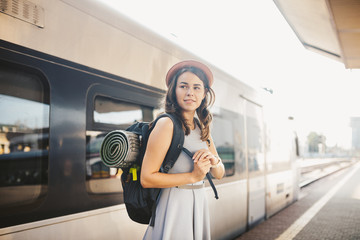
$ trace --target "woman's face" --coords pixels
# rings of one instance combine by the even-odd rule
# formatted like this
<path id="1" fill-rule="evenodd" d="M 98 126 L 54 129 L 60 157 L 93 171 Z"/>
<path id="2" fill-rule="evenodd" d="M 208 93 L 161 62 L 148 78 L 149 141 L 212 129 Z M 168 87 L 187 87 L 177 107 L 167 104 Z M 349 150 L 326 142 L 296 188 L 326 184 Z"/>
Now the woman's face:
<path id="1" fill-rule="evenodd" d="M 178 105 L 186 112 L 194 112 L 200 105 L 205 96 L 205 90 L 203 82 L 198 76 L 191 72 L 183 72 L 178 78 L 176 88 L 176 97 Z"/>

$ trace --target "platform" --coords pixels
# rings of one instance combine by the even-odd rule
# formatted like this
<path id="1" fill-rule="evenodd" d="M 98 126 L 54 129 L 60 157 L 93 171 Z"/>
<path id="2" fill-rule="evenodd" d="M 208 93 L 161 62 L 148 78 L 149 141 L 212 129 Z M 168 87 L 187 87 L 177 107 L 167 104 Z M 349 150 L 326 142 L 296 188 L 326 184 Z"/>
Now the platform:
<path id="1" fill-rule="evenodd" d="M 342 170 L 315 182 L 301 189 L 301 192 L 299 200 L 282 211 L 258 225 L 254 228 L 236 238 L 236 240 L 286 240 L 290 239 L 301 240 L 325 239 L 330 240 L 350 240 L 360 239 L 360 162 L 350 167 Z"/>

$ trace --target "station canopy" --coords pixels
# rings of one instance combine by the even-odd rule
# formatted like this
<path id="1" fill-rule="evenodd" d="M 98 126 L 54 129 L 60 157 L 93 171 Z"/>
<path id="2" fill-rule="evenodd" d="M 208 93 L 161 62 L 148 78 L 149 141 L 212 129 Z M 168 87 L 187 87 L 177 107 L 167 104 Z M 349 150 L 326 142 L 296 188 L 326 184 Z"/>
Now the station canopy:
<path id="1" fill-rule="evenodd" d="M 344 63 L 345 68 L 352 69 L 360 68 L 360 0 L 274 0 L 276 5 L 291 27 L 305 48 L 316 52 Z"/>

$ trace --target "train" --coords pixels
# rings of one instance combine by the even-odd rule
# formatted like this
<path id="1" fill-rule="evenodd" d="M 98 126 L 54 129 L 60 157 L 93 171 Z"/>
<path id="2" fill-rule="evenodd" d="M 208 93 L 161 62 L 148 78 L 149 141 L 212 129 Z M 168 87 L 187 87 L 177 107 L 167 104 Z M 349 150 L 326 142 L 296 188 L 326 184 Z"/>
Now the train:
<path id="1" fill-rule="evenodd" d="M 207 182 L 206 189 L 209 205 L 212 239 L 233 239 L 275 214 L 298 199 L 299 171 L 297 164 L 299 153 L 296 134 L 287 115 L 271 104 L 271 94 L 231 75 L 168 39 L 154 32 L 98 0 L 2 0 L 0 4 L 0 239 L 141 239 L 148 225 L 134 223 L 128 216 L 124 205 L 120 178 L 122 170 L 103 166 L 99 156 L 99 148 L 106 133 L 118 129 L 125 129 L 135 121 L 150 121 L 163 111 L 162 104 L 166 88 L 164 79 L 168 69 L 177 62 L 189 59 L 201 61 L 211 68 L 215 77 L 214 88 L 216 100 L 211 110 L 213 116 L 212 137 L 225 166 L 226 172 L 224 179 L 214 180 L 220 199 L 214 199 L 211 188 Z"/>

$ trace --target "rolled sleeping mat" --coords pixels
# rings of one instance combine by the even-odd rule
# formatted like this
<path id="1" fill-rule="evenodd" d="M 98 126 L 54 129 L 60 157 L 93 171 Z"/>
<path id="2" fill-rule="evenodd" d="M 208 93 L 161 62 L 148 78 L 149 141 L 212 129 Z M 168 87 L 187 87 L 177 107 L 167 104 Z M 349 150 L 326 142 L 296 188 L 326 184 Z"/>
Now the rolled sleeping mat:
<path id="1" fill-rule="evenodd" d="M 125 168 L 130 166 L 134 162 L 135 162 L 139 153 L 140 143 L 138 135 L 132 132 L 125 131 L 121 130 L 115 130 L 110 132 L 105 136 L 101 145 L 100 152 L 100 156 L 102 161 L 106 166 L 114 168 Z"/>

